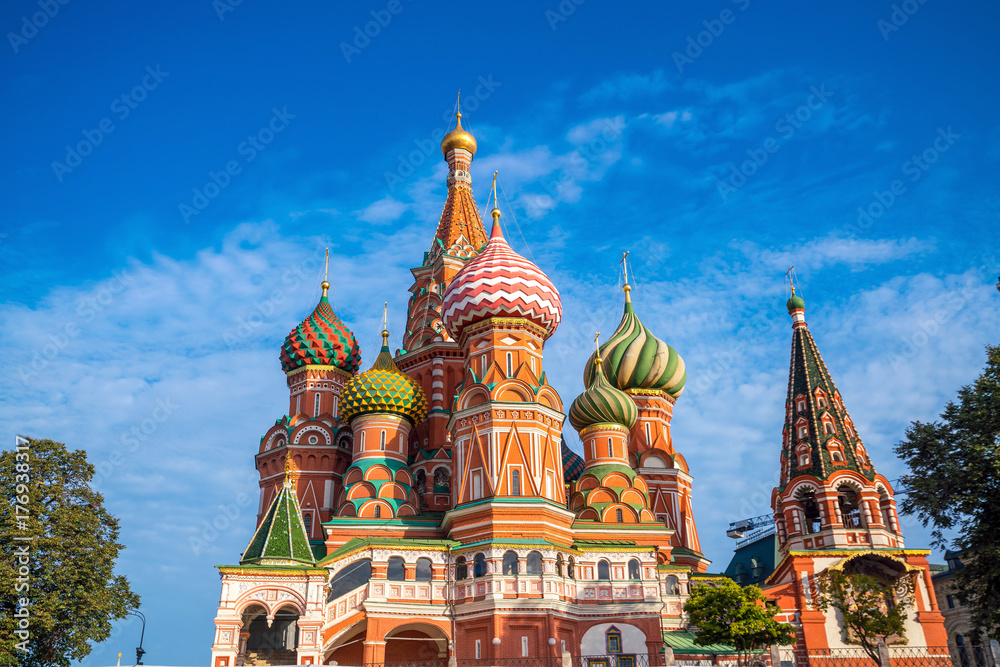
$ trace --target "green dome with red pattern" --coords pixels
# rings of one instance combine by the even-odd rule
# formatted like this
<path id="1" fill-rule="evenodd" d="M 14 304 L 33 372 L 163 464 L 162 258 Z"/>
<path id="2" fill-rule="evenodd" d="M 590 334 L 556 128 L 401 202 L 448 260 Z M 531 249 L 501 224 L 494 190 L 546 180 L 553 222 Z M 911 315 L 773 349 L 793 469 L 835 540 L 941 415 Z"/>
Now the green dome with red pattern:
<path id="1" fill-rule="evenodd" d="M 358 371 L 361 359 L 360 349 L 353 333 L 342 323 L 333 310 L 328 300 L 326 287 L 320 301 L 313 312 L 288 334 L 281 348 L 280 357 L 282 368 L 287 373 L 305 366 L 332 366 L 353 375 Z"/>

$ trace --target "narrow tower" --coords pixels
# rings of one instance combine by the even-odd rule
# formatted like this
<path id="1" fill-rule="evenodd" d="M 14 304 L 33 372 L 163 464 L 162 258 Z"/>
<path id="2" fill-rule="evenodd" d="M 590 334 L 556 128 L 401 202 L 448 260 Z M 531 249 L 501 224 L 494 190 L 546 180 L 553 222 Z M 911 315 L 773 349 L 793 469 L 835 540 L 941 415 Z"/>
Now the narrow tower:
<path id="1" fill-rule="evenodd" d="M 388 347 L 389 332 L 383 329 L 381 350 L 372 367 L 351 380 L 344 391 L 344 415 L 352 428 L 354 448 L 352 462 L 344 476 L 344 490 L 337 516 L 376 519 L 388 519 L 417 515 L 419 511 L 413 476 L 408 466 L 409 437 L 414 424 L 420 422 L 426 414 L 426 399 L 422 389 L 396 367 Z"/>
<path id="2" fill-rule="evenodd" d="M 465 361 L 464 378 L 457 391 L 450 420 L 456 474 L 452 489 L 454 506 L 450 536 L 463 542 L 501 533 L 569 540 L 569 536 L 552 535 L 554 524 L 568 531 L 571 516 L 567 513 L 561 449 L 562 403 L 557 393 L 548 384 L 543 367 L 543 343 L 556 331 L 562 316 L 561 300 L 553 284 L 538 267 L 512 250 L 502 234 L 499 209 L 493 207 L 493 229 L 486 249 L 463 268 L 446 289 L 442 314 L 449 333 L 460 344 Z"/>
<path id="3" fill-rule="evenodd" d="M 907 617 L 902 635 L 889 638 L 888 644 L 901 643 L 923 647 L 945 647 L 947 638 L 935 597 L 925 550 L 905 549 L 891 483 L 876 471 L 805 321 L 805 303 L 793 288 L 786 305 L 792 321 L 793 336 L 781 454 L 779 485 L 771 494 L 781 560 L 767 580 L 765 591 L 784 612 L 783 619 L 800 625 L 796 651 L 802 656 L 852 645 L 849 631 L 840 628 L 835 610 L 823 611 L 818 604 L 818 591 L 829 571 L 869 575 L 881 580 L 892 592 L 887 603 L 902 609 Z"/>
<path id="4" fill-rule="evenodd" d="M 402 349 L 398 351 L 397 364 L 419 384 L 430 401 L 427 417 L 414 426 L 413 467 L 418 486 L 418 504 L 431 511 L 444 511 L 451 507 L 452 460 L 448 429 L 452 398 L 463 374 L 462 353 L 457 341 L 451 337 L 442 320 L 442 306 L 445 290 L 458 272 L 486 246 L 487 238 L 473 195 L 470 167 L 477 148 L 476 140 L 463 126 L 460 108 L 456 111 L 455 126 L 441 141 L 442 154 L 448 165 L 447 196 L 430 249 L 424 253 L 422 264 L 410 270 L 415 280 L 411 286 Z"/>
<path id="5" fill-rule="evenodd" d="M 295 327 L 284 340 L 280 352 L 280 359 L 289 391 L 289 410 L 261 438 L 256 463 L 260 476 L 261 497 L 258 512 L 258 524 L 264 517 L 264 509 L 268 507 L 284 477 L 283 462 L 288 455 L 298 470 L 295 487 L 303 513 L 307 535 L 313 540 L 324 539 L 321 523 L 330 519 L 335 512 L 335 501 L 341 490 L 342 474 L 351 461 L 351 433 L 340 416 L 341 396 L 345 385 L 357 372 L 361 355 L 355 336 L 336 315 L 329 301 L 329 281 L 323 280 L 320 300 L 313 312 Z"/>
<path id="6" fill-rule="evenodd" d="M 674 449 L 670 428 L 675 402 L 683 391 L 687 377 L 684 361 L 676 350 L 658 338 L 641 322 L 634 309 L 626 272 L 624 285 L 625 303 L 622 318 L 615 332 L 591 357 L 584 374 L 584 381 L 587 386 L 594 381 L 597 372 L 596 359 L 600 355 L 602 372 L 613 386 L 629 395 L 637 407 L 637 419 L 630 429 L 629 440 L 630 464 L 638 470 L 649 486 L 649 507 L 655 517 L 673 531 L 672 543 L 674 563 L 688 566 L 698 572 L 705 572 L 711 562 L 702 555 L 691 501 L 693 480 L 684 457 Z"/>

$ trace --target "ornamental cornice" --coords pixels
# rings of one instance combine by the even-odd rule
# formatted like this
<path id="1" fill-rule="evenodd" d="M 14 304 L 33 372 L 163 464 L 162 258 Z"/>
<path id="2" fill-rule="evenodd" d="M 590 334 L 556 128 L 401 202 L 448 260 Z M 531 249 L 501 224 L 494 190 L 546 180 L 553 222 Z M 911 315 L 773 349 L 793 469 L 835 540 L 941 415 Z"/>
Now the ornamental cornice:
<path id="1" fill-rule="evenodd" d="M 349 379 L 354 375 L 337 367 L 332 365 L 317 365 L 307 364 L 286 373 L 286 376 L 290 378 L 297 375 L 311 370 L 316 371 L 331 371 L 336 375 L 341 375 Z"/>
<path id="2" fill-rule="evenodd" d="M 627 428 L 620 424 L 608 422 L 610 423 L 599 423 L 588 426 L 579 432 L 579 436 L 582 438 L 591 433 L 599 431 L 616 431 L 627 435 L 630 431 Z"/>
<path id="3" fill-rule="evenodd" d="M 467 326 L 462 330 L 461 342 L 463 346 L 470 337 L 483 330 L 491 328 L 506 329 L 523 329 L 536 334 L 544 341 L 548 335 L 548 331 L 542 327 L 525 318 L 509 317 L 491 317 L 479 322 Z"/>

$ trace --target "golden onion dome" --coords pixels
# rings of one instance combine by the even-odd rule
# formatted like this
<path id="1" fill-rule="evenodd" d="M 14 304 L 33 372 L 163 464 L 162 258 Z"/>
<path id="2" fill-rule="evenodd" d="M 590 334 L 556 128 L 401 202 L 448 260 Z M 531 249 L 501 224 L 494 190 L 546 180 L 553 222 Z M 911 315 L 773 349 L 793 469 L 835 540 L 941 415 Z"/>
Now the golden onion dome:
<path id="1" fill-rule="evenodd" d="M 461 148 L 467 150 L 474 156 L 477 149 L 477 144 L 474 136 L 463 128 L 461 124 L 461 119 L 462 115 L 459 111 L 456 115 L 456 127 L 445 135 L 441 142 L 442 155 L 446 158 L 448 154 L 452 149 Z"/>
<path id="2" fill-rule="evenodd" d="M 398 368 L 391 355 L 388 345 L 388 331 L 382 331 L 383 343 L 380 353 L 370 369 L 352 378 L 344 388 L 341 401 L 341 413 L 348 422 L 360 415 L 371 413 L 388 413 L 401 415 L 414 424 L 422 422 L 427 412 L 427 400 L 422 388 Z"/>

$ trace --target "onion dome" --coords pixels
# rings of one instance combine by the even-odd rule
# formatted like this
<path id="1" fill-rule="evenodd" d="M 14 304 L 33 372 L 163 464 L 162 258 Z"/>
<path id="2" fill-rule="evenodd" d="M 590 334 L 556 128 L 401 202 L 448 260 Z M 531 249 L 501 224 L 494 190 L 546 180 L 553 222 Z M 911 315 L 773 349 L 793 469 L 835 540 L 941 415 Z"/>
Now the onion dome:
<path id="1" fill-rule="evenodd" d="M 391 355 L 388 345 L 388 331 L 382 330 L 383 345 L 372 367 L 368 370 L 352 378 L 343 389 L 341 410 L 345 418 L 349 421 L 362 414 L 375 413 L 391 413 L 401 415 L 414 424 L 422 422 L 427 412 L 427 400 L 422 388 L 408 376 L 399 370 Z"/>
<path id="2" fill-rule="evenodd" d="M 544 338 L 549 338 L 557 329 L 561 320 L 562 308 L 559 294 L 552 282 L 537 266 L 512 250 L 503 236 L 499 222 L 500 210 L 493 208 L 493 224 L 491 237 L 484 251 L 464 266 L 454 277 L 445 291 L 442 312 L 443 322 L 453 339 L 458 340 L 466 326 L 491 318 L 500 317 L 526 319 L 544 330 Z"/>
<path id="3" fill-rule="evenodd" d="M 358 371 L 361 359 L 360 349 L 354 335 L 341 321 L 334 312 L 328 300 L 329 283 L 325 281 L 322 284 L 322 296 L 314 311 L 289 333 L 282 346 L 280 354 L 282 368 L 287 373 L 298 368 L 309 365 L 332 366 L 353 375 Z"/>
<path id="4" fill-rule="evenodd" d="M 462 115 L 459 111 L 456 115 L 456 127 L 445 135 L 441 142 L 441 149 L 444 157 L 447 157 L 448 153 L 455 148 L 459 148 L 467 150 L 474 156 L 477 149 L 477 143 L 473 135 L 464 129 L 461 124 L 461 119 Z"/>
<path id="5" fill-rule="evenodd" d="M 590 426 L 601 424 L 618 424 L 630 430 L 635 423 L 639 414 L 636 405 L 628 394 L 612 386 L 605 378 L 602 367 L 602 361 L 599 356 L 593 361 L 594 371 L 590 384 L 585 391 L 574 400 L 569 411 L 569 419 L 572 426 L 579 432 Z"/>
<path id="6" fill-rule="evenodd" d="M 793 310 L 804 309 L 806 307 L 803 299 L 795 294 L 795 288 L 793 284 L 791 291 L 791 296 L 786 303 L 787 310 L 791 313 Z"/>
<path id="7" fill-rule="evenodd" d="M 644 326 L 635 313 L 630 296 L 631 287 L 626 283 L 624 287 L 626 302 L 622 319 L 616 331 L 591 357 L 584 374 L 584 381 L 589 386 L 593 381 L 596 374 L 594 362 L 597 354 L 603 359 L 602 368 L 609 382 L 620 390 L 640 392 L 644 390 L 662 391 L 675 398 L 682 393 L 686 380 L 686 369 L 683 359 L 672 347 L 656 337 Z"/>

